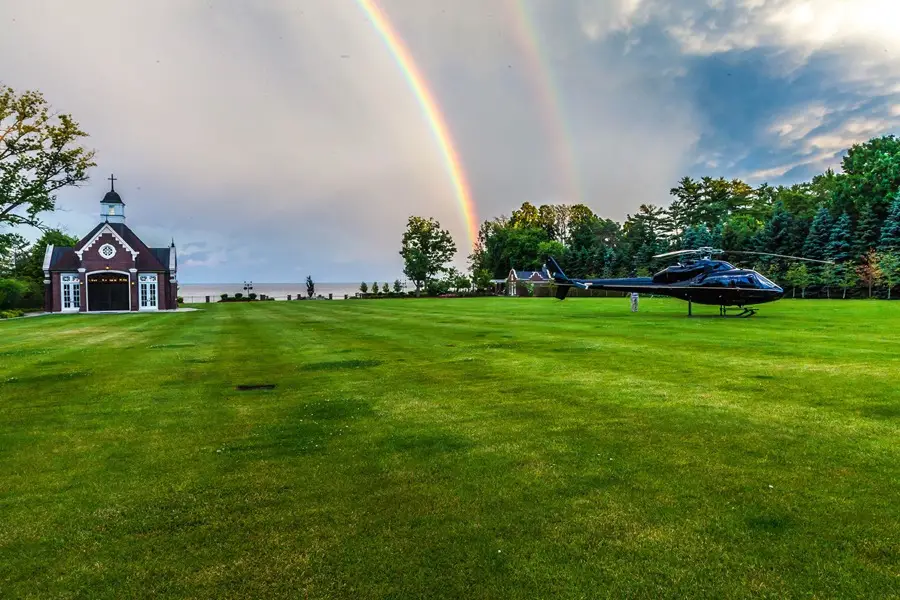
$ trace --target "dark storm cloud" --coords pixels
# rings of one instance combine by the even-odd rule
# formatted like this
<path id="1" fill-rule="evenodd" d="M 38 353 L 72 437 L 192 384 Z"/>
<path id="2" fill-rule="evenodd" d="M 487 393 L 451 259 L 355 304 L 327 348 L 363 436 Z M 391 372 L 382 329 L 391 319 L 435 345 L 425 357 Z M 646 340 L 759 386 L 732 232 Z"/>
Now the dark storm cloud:
<path id="1" fill-rule="evenodd" d="M 460 249 L 458 267 L 468 253 L 463 218 L 441 154 L 419 106 L 384 43 L 354 2 L 268 0 L 263 3 L 163 1 L 141 2 L 37 0 L 0 6 L 0 65 L 6 85 L 41 89 L 55 106 L 73 114 L 91 134 L 99 165 L 89 186 L 59 194 L 63 210 L 49 219 L 80 235 L 94 224 L 109 171 L 116 171 L 130 224 L 152 245 L 165 245 L 174 237 L 182 253 L 182 281 L 297 280 L 311 272 L 318 281 L 391 280 L 400 275 L 399 238 L 411 214 L 434 216 L 453 231 Z M 688 171 L 782 181 L 833 164 L 846 145 L 889 130 L 900 120 L 897 38 L 883 22 L 896 5 L 876 0 L 857 2 L 851 14 L 840 0 L 822 0 L 811 15 L 801 0 L 666 1 L 648 0 L 535 0 L 525 2 L 537 27 L 539 52 L 550 69 L 550 79 L 537 68 L 511 0 L 384 0 L 380 3 L 406 41 L 443 111 L 463 162 L 481 219 L 509 213 L 523 202 L 573 201 L 560 161 L 571 151 L 583 200 L 602 215 L 620 219 L 643 203 L 666 204 L 671 184 Z M 559 114 L 549 114 L 546 101 L 551 87 L 559 101 Z"/>

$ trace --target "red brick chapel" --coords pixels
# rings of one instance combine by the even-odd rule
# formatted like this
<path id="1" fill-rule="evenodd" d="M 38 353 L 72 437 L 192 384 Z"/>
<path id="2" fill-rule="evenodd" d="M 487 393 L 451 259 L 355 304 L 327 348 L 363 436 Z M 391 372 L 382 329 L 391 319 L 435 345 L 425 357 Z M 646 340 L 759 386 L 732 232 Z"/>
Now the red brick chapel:
<path id="1" fill-rule="evenodd" d="M 125 224 L 124 203 L 114 188 L 116 177 L 110 176 L 111 188 L 101 201 L 101 222 L 73 247 L 47 246 L 43 267 L 45 280 L 45 310 L 49 312 L 100 312 L 173 310 L 177 308 L 176 251 L 174 241 L 168 248 L 150 248 Z"/>

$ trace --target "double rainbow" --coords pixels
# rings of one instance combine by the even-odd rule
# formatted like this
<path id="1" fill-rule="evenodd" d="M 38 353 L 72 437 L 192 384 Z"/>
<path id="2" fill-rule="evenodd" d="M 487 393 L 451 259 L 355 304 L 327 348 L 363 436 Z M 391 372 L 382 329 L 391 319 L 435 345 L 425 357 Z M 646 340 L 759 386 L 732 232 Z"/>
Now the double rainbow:
<path id="1" fill-rule="evenodd" d="M 452 138 L 439 107 L 427 86 L 426 81 L 419 71 L 409 51 L 386 17 L 373 0 L 357 0 L 357 4 L 367 15 L 375 28 L 381 36 L 405 77 L 420 105 L 428 122 L 433 135 L 443 155 L 465 223 L 470 247 L 477 239 L 479 224 L 470 188 Z"/>

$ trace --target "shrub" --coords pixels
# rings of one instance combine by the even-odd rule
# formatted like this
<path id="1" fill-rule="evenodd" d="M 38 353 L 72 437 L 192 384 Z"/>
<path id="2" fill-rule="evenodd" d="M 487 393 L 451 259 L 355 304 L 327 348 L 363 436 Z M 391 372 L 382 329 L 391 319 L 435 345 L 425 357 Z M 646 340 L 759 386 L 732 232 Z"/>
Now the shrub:
<path id="1" fill-rule="evenodd" d="M 257 294 L 255 293 L 249 293 L 248 298 L 249 296 L 249 300 L 256 300 L 257 296 Z M 240 296 L 240 294 L 237 295 Z"/>
<path id="2" fill-rule="evenodd" d="M 433 280 L 429 281 L 426 287 L 426 294 L 430 296 L 440 296 L 449 292 L 449 283 L 444 280 Z"/>
<path id="3" fill-rule="evenodd" d="M 243 298 L 243 294 L 239 292 L 234 294 L 234 299 L 239 301 L 240 300 Z"/>
<path id="4" fill-rule="evenodd" d="M 179 296 L 176 300 L 177 302 L 177 304 L 183 304 L 184 302 L 184 298 Z"/>
<path id="5" fill-rule="evenodd" d="M 229 300 L 229 297 L 227 293 L 223 293 L 220 297 L 221 297 L 221 301 L 226 302 Z"/>
<path id="6" fill-rule="evenodd" d="M 24 311 L 17 309 L 6 310 L 0 311 L 0 319 L 4 319 L 20 317 L 24 316 Z"/>
<path id="7" fill-rule="evenodd" d="M 15 279 L 0 279 L 0 310 L 18 308 L 22 305 L 23 299 L 26 299 L 30 291 L 30 287 L 27 282 Z"/>

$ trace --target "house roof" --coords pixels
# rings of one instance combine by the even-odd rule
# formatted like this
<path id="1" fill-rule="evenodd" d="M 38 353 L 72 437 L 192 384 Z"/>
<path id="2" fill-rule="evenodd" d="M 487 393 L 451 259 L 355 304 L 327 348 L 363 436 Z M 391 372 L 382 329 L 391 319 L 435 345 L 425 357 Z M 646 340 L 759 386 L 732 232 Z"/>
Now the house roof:
<path id="1" fill-rule="evenodd" d="M 159 262 L 162 265 L 168 267 L 170 263 L 170 248 L 149 248 L 150 251 Z"/>
<path id="2" fill-rule="evenodd" d="M 54 246 L 50 260 L 48 270 L 76 270 L 79 266 L 79 262 L 73 247 L 60 247 Z"/>
<path id="3" fill-rule="evenodd" d="M 82 249 L 101 229 L 107 226 L 111 229 L 129 246 L 138 253 L 135 267 L 140 271 L 168 271 L 171 248 L 149 248 L 140 240 L 134 232 L 123 223 L 108 223 L 104 222 L 97 225 L 94 229 L 78 242 L 74 248 L 54 247 L 50 262 L 50 269 L 55 271 L 64 270 L 73 270 L 79 268 L 80 262 L 75 252 Z"/>
<path id="4" fill-rule="evenodd" d="M 514 271 L 516 280 L 545 280 L 550 278 L 545 277 L 543 273 L 539 271 L 520 271 L 516 270 Z"/>

